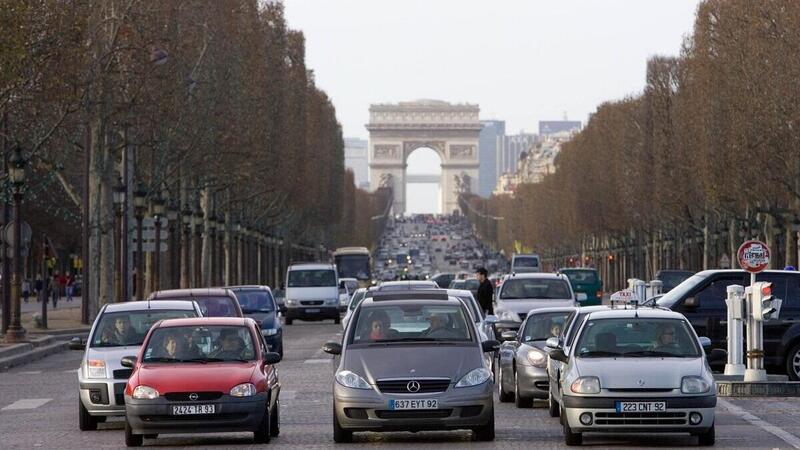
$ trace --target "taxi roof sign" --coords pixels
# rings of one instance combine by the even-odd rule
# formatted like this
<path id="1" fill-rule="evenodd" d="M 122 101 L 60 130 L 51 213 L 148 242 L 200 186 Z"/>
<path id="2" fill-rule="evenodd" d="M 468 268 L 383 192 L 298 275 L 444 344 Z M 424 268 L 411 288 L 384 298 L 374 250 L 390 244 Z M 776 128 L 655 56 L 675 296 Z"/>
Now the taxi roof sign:
<path id="1" fill-rule="evenodd" d="M 628 290 L 622 290 L 618 291 L 611 295 L 610 300 L 612 304 L 616 303 L 629 304 L 635 303 L 639 303 L 639 300 L 635 292 Z"/>

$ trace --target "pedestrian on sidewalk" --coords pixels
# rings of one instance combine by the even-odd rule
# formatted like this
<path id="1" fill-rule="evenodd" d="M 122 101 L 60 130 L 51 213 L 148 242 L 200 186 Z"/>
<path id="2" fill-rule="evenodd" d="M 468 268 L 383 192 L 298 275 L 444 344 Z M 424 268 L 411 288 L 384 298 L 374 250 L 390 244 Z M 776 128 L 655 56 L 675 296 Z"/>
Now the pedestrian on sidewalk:
<path id="1" fill-rule="evenodd" d="M 73 301 L 74 288 L 75 280 L 73 275 L 67 270 L 65 280 L 65 288 L 67 300 L 69 302 Z"/>
<path id="2" fill-rule="evenodd" d="M 40 275 L 37 275 L 34 286 L 37 296 L 37 302 L 39 302 L 41 297 L 41 293 L 43 288 L 43 284 L 42 279 Z"/>
<path id="3" fill-rule="evenodd" d="M 57 288 L 57 292 L 60 300 L 60 298 L 64 296 L 66 288 L 67 280 L 66 276 L 63 274 L 59 273 L 56 277 Z"/>
<path id="4" fill-rule="evenodd" d="M 59 298 L 58 281 L 57 283 L 58 272 L 56 271 L 54 275 L 47 279 L 47 284 L 46 288 L 49 295 L 52 301 L 53 306 L 54 310 L 57 306 Z"/>
<path id="5" fill-rule="evenodd" d="M 31 285 L 31 283 L 29 279 L 25 278 L 22 283 L 22 296 L 25 303 L 28 303 L 30 295 Z"/>

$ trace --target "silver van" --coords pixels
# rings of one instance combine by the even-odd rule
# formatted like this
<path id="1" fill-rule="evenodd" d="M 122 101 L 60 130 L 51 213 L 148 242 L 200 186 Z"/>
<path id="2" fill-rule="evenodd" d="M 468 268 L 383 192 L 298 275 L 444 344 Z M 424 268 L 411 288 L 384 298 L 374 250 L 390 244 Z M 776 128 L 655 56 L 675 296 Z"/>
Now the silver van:
<path id="1" fill-rule="evenodd" d="M 340 323 L 339 295 L 338 278 L 335 265 L 319 263 L 292 264 L 287 270 L 285 300 L 286 311 L 285 316 L 285 325 L 291 325 L 294 319 L 314 321 L 332 319 L 336 325 Z"/>

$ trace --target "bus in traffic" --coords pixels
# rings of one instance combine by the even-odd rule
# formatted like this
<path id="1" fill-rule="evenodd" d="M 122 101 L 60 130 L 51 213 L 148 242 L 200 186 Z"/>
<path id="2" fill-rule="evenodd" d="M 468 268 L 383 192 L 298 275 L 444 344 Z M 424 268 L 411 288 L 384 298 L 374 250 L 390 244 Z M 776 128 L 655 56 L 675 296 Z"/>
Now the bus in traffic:
<path id="1" fill-rule="evenodd" d="M 367 287 L 371 284 L 372 278 L 372 261 L 370 253 L 368 249 L 364 247 L 343 247 L 336 250 L 333 254 L 334 261 L 336 265 L 339 278 L 357 278 L 361 287 Z"/>

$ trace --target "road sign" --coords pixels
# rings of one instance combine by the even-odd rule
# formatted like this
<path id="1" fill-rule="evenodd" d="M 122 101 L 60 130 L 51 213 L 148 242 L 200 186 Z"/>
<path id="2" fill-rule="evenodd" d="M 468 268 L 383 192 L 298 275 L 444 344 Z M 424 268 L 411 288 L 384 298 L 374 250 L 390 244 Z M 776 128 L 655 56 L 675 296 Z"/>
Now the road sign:
<path id="1" fill-rule="evenodd" d="M 763 271 L 768 267 L 770 259 L 770 250 L 766 244 L 760 241 L 754 240 L 748 240 L 741 245 L 737 252 L 737 258 L 740 266 L 745 270 L 751 273 L 757 273 Z"/>

